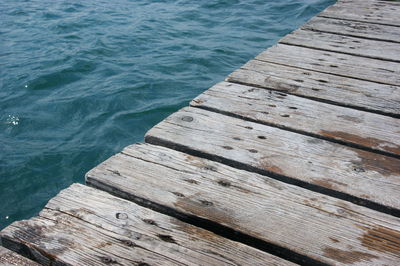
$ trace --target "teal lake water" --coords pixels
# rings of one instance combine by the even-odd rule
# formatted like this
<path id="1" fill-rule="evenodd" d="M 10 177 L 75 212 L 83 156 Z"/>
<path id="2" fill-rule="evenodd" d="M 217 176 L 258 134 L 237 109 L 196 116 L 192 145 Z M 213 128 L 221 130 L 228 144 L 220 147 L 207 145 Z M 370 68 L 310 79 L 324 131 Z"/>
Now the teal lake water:
<path id="1" fill-rule="evenodd" d="M 3 0 L 0 6 L 0 229 L 17 220 L 29 218 L 37 213 L 51 197 L 74 182 L 84 182 L 84 173 L 130 144 L 142 141 L 146 131 L 173 112 L 186 105 L 193 98 L 217 82 L 222 81 L 224 77 L 331 4 L 334 0 L 287 0 L 277 1 L 259 0 L 179 1 L 123 0 L 108 1 L 100 0 L 77 1 L 73 0 Z"/>

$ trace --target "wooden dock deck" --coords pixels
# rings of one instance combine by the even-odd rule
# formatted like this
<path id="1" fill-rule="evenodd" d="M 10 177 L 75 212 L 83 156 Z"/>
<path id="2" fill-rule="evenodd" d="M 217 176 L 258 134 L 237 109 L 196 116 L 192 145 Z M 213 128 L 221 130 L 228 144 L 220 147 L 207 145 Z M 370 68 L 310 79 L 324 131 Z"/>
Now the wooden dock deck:
<path id="1" fill-rule="evenodd" d="M 193 100 L 190 105 L 171 115 L 148 132 L 143 143 L 130 145 L 86 174 L 86 185 L 74 184 L 52 199 L 38 215 L 28 220 L 15 222 L 0 232 L 1 244 L 9 250 L 0 247 L 0 262 L 5 264 L 20 259 L 13 251 L 44 265 L 349 265 L 400 265 L 400 2 L 376 0 L 342 0 L 320 13 L 299 29 L 281 39 L 278 44 L 265 51 Z M 36 265 L 28 260 L 20 265 Z"/>

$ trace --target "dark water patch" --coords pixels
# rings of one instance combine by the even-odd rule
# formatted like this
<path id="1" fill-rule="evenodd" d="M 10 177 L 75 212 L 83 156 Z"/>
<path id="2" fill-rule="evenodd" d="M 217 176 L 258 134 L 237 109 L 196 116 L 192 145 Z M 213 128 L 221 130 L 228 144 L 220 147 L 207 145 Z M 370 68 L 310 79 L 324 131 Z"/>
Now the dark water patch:
<path id="1" fill-rule="evenodd" d="M 302 24 L 334 1 L 330 0 L 298 0 L 276 1 L 249 0 L 191 1 L 187 0 L 171 1 L 140 0 L 84 1 L 16 0 L 0 2 L 0 109 L 0 223 L 0 229 L 13 221 L 30 217 L 38 212 L 48 200 L 73 182 L 83 182 L 85 173 L 92 168 L 129 144 L 143 140 L 145 132 L 168 115 L 186 105 L 191 99 L 217 82 L 282 37 Z"/>

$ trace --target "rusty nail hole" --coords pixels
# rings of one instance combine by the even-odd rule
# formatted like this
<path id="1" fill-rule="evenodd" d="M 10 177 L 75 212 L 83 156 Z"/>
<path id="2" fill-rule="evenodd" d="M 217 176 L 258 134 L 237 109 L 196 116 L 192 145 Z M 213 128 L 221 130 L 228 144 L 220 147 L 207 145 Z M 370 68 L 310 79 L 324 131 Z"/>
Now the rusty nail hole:
<path id="1" fill-rule="evenodd" d="M 136 245 L 135 244 L 135 243 L 129 240 L 124 240 L 122 241 L 123 243 L 124 244 L 131 247 Z"/>
<path id="2" fill-rule="evenodd" d="M 258 136 L 259 139 L 261 139 L 265 140 L 267 138 L 264 136 Z"/>
<path id="3" fill-rule="evenodd" d="M 293 109 L 294 110 L 299 109 L 296 107 L 289 107 L 289 109 Z"/>
<path id="4" fill-rule="evenodd" d="M 213 205 L 213 203 L 209 201 L 204 200 L 200 200 L 201 204 L 208 207 Z"/>
<path id="5" fill-rule="evenodd" d="M 258 153 L 258 151 L 254 149 L 249 149 L 248 151 L 252 153 Z"/>
<path id="6" fill-rule="evenodd" d="M 224 149 L 228 150 L 232 150 L 233 148 L 229 146 L 223 146 Z"/>
<path id="7" fill-rule="evenodd" d="M 281 114 L 281 117 L 290 117 L 290 115 L 286 114 Z"/>
<path id="8" fill-rule="evenodd" d="M 366 171 L 361 167 L 354 167 L 353 170 L 358 173 L 361 173 Z"/>
<path id="9" fill-rule="evenodd" d="M 311 73 L 307 72 L 303 72 L 304 75 L 311 75 Z"/>
<path id="10" fill-rule="evenodd" d="M 254 128 L 250 126 L 247 126 L 244 128 L 252 130 Z"/>
<path id="11" fill-rule="evenodd" d="M 232 184 L 228 181 L 224 180 L 220 180 L 219 179 L 218 184 L 225 187 L 228 187 Z"/>
<path id="12" fill-rule="evenodd" d="M 170 243 L 172 243 L 176 244 L 176 241 L 169 235 L 164 235 L 158 234 L 157 236 L 163 241 Z"/>
<path id="13" fill-rule="evenodd" d="M 189 116 L 183 116 L 182 119 L 183 121 L 188 122 L 192 122 L 193 121 L 193 117 Z"/>
<path id="14" fill-rule="evenodd" d="M 144 219 L 143 221 L 148 224 L 151 225 L 157 225 L 157 224 L 154 220 L 150 219 Z"/>
<path id="15" fill-rule="evenodd" d="M 242 139 L 238 137 L 233 137 L 234 140 L 236 140 L 240 141 Z"/>
<path id="16" fill-rule="evenodd" d="M 112 258 L 108 257 L 101 257 L 101 261 L 106 264 L 114 263 L 115 262 Z"/>
<path id="17" fill-rule="evenodd" d="M 117 219 L 125 220 L 128 219 L 128 215 L 125 213 L 117 213 L 116 216 Z"/>
<path id="18" fill-rule="evenodd" d="M 178 197 L 182 197 L 181 198 L 185 197 L 182 193 L 176 192 L 171 192 Z"/>

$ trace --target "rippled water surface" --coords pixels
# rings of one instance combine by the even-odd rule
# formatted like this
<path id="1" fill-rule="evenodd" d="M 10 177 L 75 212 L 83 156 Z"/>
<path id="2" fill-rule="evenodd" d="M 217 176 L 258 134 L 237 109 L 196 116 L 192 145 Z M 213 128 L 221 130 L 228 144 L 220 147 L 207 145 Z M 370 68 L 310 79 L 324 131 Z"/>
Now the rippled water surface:
<path id="1" fill-rule="evenodd" d="M 145 132 L 168 115 L 186 105 L 192 98 L 224 78 L 228 74 L 329 5 L 334 0 L 244 0 L 188 1 L 116 0 L 112 1 L 96 0 L 79 1 L 75 0 L 2 0 L 0 7 L 0 229 L 15 220 L 28 218 L 37 213 L 49 199 L 73 182 L 82 182 L 87 171 L 131 143 L 142 141 Z"/>

